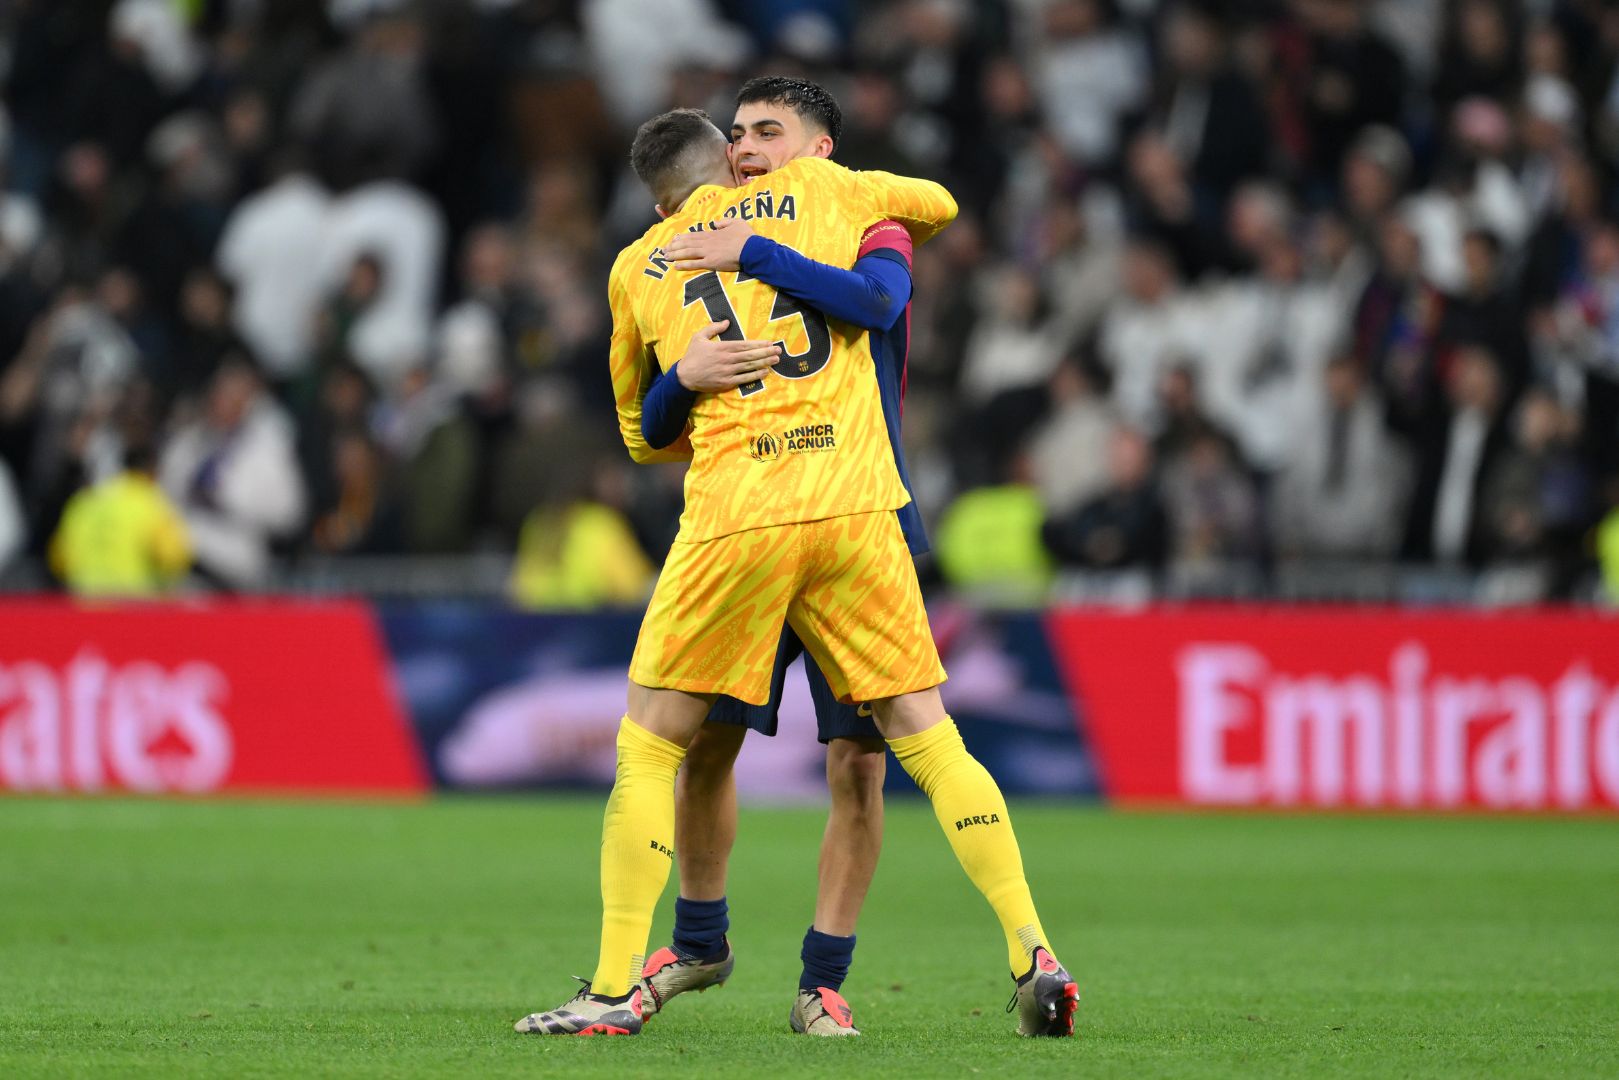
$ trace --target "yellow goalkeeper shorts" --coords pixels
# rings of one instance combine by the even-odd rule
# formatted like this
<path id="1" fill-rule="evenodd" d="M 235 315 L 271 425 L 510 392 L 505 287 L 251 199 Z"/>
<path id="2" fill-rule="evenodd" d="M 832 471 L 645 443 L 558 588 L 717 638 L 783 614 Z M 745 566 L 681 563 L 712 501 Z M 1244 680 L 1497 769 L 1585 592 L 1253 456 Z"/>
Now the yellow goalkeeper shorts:
<path id="1" fill-rule="evenodd" d="M 729 695 L 751 704 L 766 704 L 783 621 L 792 626 L 842 702 L 864 702 L 933 687 L 946 679 L 929 627 L 914 566 L 894 512 L 882 511 L 746 530 L 699 543 L 675 542 L 668 556 L 641 627 L 629 677 L 642 686 Z"/>

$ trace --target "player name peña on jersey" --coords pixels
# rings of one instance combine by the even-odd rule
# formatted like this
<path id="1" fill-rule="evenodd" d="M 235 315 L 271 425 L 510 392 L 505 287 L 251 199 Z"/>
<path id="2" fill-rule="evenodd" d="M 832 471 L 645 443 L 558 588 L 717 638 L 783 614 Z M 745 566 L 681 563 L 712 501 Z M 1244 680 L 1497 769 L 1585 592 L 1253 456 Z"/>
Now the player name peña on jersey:
<path id="1" fill-rule="evenodd" d="M 744 222 L 762 218 L 796 220 L 796 196 L 790 193 L 783 195 L 778 202 L 769 189 L 754 194 L 727 208 L 722 216 L 726 218 L 741 218 Z M 647 266 L 643 268 L 643 275 L 659 280 L 664 277 L 670 266 L 669 260 L 661 247 L 656 247 L 647 256 Z M 711 227 L 712 223 L 698 222 L 687 228 L 687 232 L 699 232 Z"/>

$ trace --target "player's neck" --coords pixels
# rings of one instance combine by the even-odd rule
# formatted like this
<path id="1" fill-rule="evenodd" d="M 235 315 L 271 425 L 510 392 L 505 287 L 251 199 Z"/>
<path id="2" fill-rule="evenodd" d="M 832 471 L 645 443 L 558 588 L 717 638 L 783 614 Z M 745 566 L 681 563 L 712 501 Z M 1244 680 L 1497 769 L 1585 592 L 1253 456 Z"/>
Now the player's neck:
<path id="1" fill-rule="evenodd" d="M 693 194 L 705 187 L 712 186 L 727 188 L 736 186 L 729 169 L 717 169 L 705 177 L 699 178 L 687 188 L 672 195 L 668 201 L 660 201 L 661 205 L 674 208 L 669 213 L 676 213 L 683 209 Z"/>

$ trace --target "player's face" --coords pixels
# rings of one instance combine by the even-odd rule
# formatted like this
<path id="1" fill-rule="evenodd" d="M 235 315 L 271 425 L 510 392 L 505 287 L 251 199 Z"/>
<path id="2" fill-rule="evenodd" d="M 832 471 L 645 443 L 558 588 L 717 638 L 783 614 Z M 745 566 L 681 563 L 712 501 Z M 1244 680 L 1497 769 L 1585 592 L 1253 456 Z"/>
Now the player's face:
<path id="1" fill-rule="evenodd" d="M 773 171 L 800 156 L 830 156 L 832 140 L 825 133 L 813 130 L 790 108 L 766 103 L 750 103 L 739 107 L 732 125 L 732 164 L 738 183 L 745 183 L 754 177 Z"/>

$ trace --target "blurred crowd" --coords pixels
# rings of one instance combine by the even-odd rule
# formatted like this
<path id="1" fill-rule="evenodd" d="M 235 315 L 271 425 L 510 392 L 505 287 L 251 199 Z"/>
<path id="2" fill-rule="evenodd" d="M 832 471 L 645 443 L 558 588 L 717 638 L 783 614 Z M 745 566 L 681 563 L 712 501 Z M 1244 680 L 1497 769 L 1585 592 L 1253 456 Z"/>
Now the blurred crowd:
<path id="1" fill-rule="evenodd" d="M 917 253 L 905 444 L 944 580 L 1038 593 L 1064 569 L 1224 574 L 1317 559 L 1537 569 L 1546 597 L 1571 596 L 1603 568 L 1619 581 L 1619 10 L 1596 0 L 41 0 L 0 5 L 0 564 L 25 556 L 85 592 L 265 588 L 302 559 L 342 555 L 512 553 L 514 595 L 540 607 L 637 600 L 672 540 L 681 499 L 679 468 L 632 466 L 618 445 L 606 368 L 605 272 L 615 251 L 655 219 L 625 160 L 634 126 L 666 106 L 703 106 L 726 126 L 737 84 L 764 70 L 826 82 L 847 114 L 839 161 L 941 179 L 961 202 L 959 222 Z"/>

